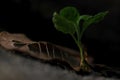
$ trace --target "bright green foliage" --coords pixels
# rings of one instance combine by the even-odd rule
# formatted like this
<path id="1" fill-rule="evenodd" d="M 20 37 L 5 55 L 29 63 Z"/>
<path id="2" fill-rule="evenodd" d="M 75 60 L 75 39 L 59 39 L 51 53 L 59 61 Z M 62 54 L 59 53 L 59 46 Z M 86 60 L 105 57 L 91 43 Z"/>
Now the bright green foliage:
<path id="1" fill-rule="evenodd" d="M 76 27 L 74 23 L 75 22 L 70 21 L 64 17 L 62 16 L 61 16 L 55 12 L 53 16 L 54 16 L 53 19 L 54 24 L 56 29 L 63 32 L 63 33 L 74 34 L 75 32 L 75 27 Z"/>
<path id="2" fill-rule="evenodd" d="M 60 16 L 62 16 L 68 20 L 76 24 L 77 24 L 77 21 L 79 21 L 79 15 L 80 17 L 79 13 L 76 8 L 72 7 L 67 7 L 63 8 L 60 12 Z"/>
<path id="3" fill-rule="evenodd" d="M 80 15 L 76 8 L 74 7 L 66 7 L 62 9 L 61 9 L 58 15 L 57 11 L 56 13 L 55 11 L 53 15 L 53 20 L 52 18 L 55 27 L 56 29 L 66 34 L 68 34 L 72 35 L 72 36 L 76 34 L 77 36 L 76 40 L 77 38 L 77 40 L 81 40 L 81 38 L 84 32 L 87 28 L 89 26 L 94 23 L 97 23 L 104 19 L 104 16 L 108 13 L 107 11 L 103 12 L 101 12 L 93 16 L 89 15 Z M 82 26 L 79 26 L 79 24 L 82 19 L 83 23 Z M 80 28 L 81 27 L 83 28 Z M 83 30 L 80 30 L 81 29 Z"/>
<path id="4" fill-rule="evenodd" d="M 55 12 L 54 12 L 53 16 L 53 20 L 52 18 L 55 27 L 56 29 L 66 34 L 70 34 L 73 38 L 75 41 L 75 42 L 79 48 L 80 52 L 81 61 L 85 60 L 84 59 L 83 54 L 83 49 L 82 45 L 81 40 L 82 37 L 84 32 L 88 27 L 89 26 L 94 23 L 97 23 L 104 19 L 105 16 L 108 12 L 109 11 L 101 12 L 93 16 L 89 15 L 80 15 L 76 8 L 74 7 L 66 7 L 62 9 L 61 9 L 59 13 Z M 81 22 L 82 20 L 82 24 L 78 24 Z"/>
<path id="5" fill-rule="evenodd" d="M 82 18 L 84 21 L 83 26 L 82 24 L 83 29 L 81 33 L 82 35 L 83 33 L 86 29 L 87 27 L 94 23 L 97 23 L 104 19 L 104 16 L 109 12 L 107 11 L 103 12 L 101 12 L 93 16 L 87 15 L 83 15 L 82 17 L 84 18 Z"/>

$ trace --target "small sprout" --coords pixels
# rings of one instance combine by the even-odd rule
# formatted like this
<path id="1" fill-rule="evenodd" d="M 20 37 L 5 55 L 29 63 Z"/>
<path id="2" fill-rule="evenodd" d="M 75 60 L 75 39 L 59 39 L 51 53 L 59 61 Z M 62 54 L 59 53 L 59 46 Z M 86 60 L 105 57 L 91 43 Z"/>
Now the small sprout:
<path id="1" fill-rule="evenodd" d="M 89 15 L 80 15 L 76 8 L 74 7 L 66 7 L 62 9 L 61 9 L 59 13 L 55 12 L 54 11 L 52 20 L 54 24 L 54 26 L 57 30 L 62 32 L 66 34 L 70 34 L 74 40 L 78 47 L 80 52 L 80 58 L 81 60 L 80 65 L 82 70 L 83 68 L 83 70 L 87 68 L 85 67 L 88 67 L 85 62 L 86 62 L 85 59 L 83 51 L 83 47 L 82 44 L 81 39 L 83 35 L 83 34 L 88 27 L 89 26 L 92 24 L 97 23 L 104 19 L 105 16 L 108 12 L 109 11 L 101 12 L 93 16 Z M 81 25 L 80 22 L 83 21 L 83 22 Z"/>

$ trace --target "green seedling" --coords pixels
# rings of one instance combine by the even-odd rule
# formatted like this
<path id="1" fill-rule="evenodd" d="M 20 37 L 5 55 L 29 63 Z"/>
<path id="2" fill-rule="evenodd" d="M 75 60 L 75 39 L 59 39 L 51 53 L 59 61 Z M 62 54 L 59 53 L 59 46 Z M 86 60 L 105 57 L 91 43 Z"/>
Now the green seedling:
<path id="1" fill-rule="evenodd" d="M 86 62 L 85 60 L 84 51 L 81 39 L 83 35 L 83 34 L 88 27 L 89 26 L 92 24 L 97 23 L 104 19 L 105 16 L 108 12 L 109 11 L 101 12 L 93 16 L 91 15 L 80 15 L 78 11 L 75 7 L 66 7 L 62 9 L 61 9 L 59 13 L 55 12 L 54 11 L 52 20 L 56 29 L 59 31 L 63 32 L 65 34 L 70 34 L 74 40 L 78 47 L 80 52 L 80 60 L 81 58 L 80 63 L 81 69 L 85 70 L 88 67 L 85 62 Z"/>

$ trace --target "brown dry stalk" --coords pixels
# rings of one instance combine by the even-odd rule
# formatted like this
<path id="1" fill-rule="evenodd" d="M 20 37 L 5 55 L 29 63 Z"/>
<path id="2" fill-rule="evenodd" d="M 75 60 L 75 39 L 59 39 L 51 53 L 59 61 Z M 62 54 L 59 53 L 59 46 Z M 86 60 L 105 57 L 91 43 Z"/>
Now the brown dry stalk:
<path id="1" fill-rule="evenodd" d="M 8 50 L 16 50 L 22 52 L 23 52 L 33 57 L 47 61 L 52 60 L 57 60 L 65 62 L 69 64 L 71 68 L 72 67 L 75 71 L 79 71 L 80 69 L 80 61 L 79 52 L 76 51 L 68 48 L 56 45 L 48 42 L 42 41 L 37 42 L 33 41 L 28 38 L 23 34 L 13 33 L 11 33 L 4 31 L 0 33 L 0 45 L 4 48 Z M 86 61 L 87 59 L 88 63 L 92 62 L 89 60 L 91 59 L 87 57 L 89 56 L 86 56 Z"/>

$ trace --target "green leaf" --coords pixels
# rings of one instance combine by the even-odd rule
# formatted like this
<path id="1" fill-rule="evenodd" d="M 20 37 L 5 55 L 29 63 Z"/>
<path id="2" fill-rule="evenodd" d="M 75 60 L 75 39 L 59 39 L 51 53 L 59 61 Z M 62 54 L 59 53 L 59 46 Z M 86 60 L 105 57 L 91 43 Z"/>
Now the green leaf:
<path id="1" fill-rule="evenodd" d="M 94 23 L 97 23 L 103 20 L 106 15 L 107 15 L 108 11 L 104 11 L 106 12 L 101 12 L 97 14 L 94 16 L 93 15 Z"/>
<path id="2" fill-rule="evenodd" d="M 88 18 L 83 20 L 85 20 L 83 24 L 83 27 L 87 27 L 92 24 L 95 23 L 97 23 L 104 19 L 104 18 L 108 12 L 109 11 L 104 11 L 106 12 L 101 12 L 93 16 L 86 15 L 85 19 L 86 18 Z"/>
<path id="3" fill-rule="evenodd" d="M 81 15 L 80 18 L 80 20 L 82 20 L 86 21 L 90 18 L 94 16 L 86 15 Z"/>
<path id="4" fill-rule="evenodd" d="M 71 21 L 67 19 L 62 16 L 61 16 L 55 12 L 53 15 L 53 19 L 52 19 L 55 27 L 57 30 L 62 32 L 66 34 L 74 34 L 75 32 L 75 27 L 76 25 Z"/>
<path id="5" fill-rule="evenodd" d="M 94 23 L 97 23 L 104 19 L 105 15 L 109 12 L 107 11 L 103 12 L 101 12 L 93 16 L 86 15 L 85 14 L 83 18 L 84 22 L 82 27 L 83 27 L 82 33 L 83 32 L 84 32 L 88 26 L 89 26 Z"/>
<path id="6" fill-rule="evenodd" d="M 79 21 L 78 22 L 80 14 L 79 13 L 75 7 L 66 7 L 64 8 L 60 11 L 60 16 L 61 16 L 74 23 L 77 25 L 77 21 L 78 23 Z"/>
<path id="7" fill-rule="evenodd" d="M 55 12 L 54 12 L 52 20 L 54 24 L 54 26 L 57 30 L 62 32 L 66 34 L 69 34 L 73 36 L 77 42 L 77 43 L 81 41 L 82 36 L 84 32 L 87 28 L 89 26 L 94 23 L 97 23 L 104 19 L 105 16 L 108 12 L 109 11 L 101 12 L 93 16 L 89 15 L 80 15 L 76 8 L 74 7 L 66 7 L 62 9 L 61 9 L 59 14 Z M 81 24 L 79 28 L 79 24 L 81 20 L 83 20 L 82 25 Z"/>
<path id="8" fill-rule="evenodd" d="M 106 12 L 101 12 L 93 16 L 88 15 L 84 15 L 80 16 L 81 19 L 79 20 L 84 20 L 82 27 L 81 34 L 80 32 L 81 35 L 80 36 L 81 38 L 84 32 L 87 28 L 89 26 L 94 23 L 97 23 L 104 19 L 104 18 L 108 12 L 109 11 L 104 11 Z"/>

